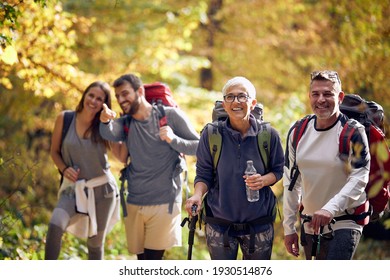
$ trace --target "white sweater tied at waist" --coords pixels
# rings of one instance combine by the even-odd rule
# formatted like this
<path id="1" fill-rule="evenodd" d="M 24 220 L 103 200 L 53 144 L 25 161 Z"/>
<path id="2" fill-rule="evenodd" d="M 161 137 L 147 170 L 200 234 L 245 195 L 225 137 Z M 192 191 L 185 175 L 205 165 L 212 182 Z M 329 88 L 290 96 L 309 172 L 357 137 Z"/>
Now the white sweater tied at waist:
<path id="1" fill-rule="evenodd" d="M 93 236 L 97 234 L 97 221 L 95 205 L 95 197 L 94 188 L 106 184 L 112 180 L 116 180 L 114 178 L 110 178 L 107 174 L 101 176 L 93 178 L 89 180 L 81 179 L 83 180 L 78 180 L 74 183 L 65 178 L 61 186 L 59 191 L 59 195 L 65 190 L 69 187 L 73 187 L 75 192 L 76 206 L 77 212 L 80 214 L 84 214 L 85 217 L 88 217 L 88 224 L 86 227 L 85 224 L 81 228 L 81 222 L 71 225 L 66 230 L 70 232 L 79 237 L 87 235 L 89 237 Z M 88 229 L 88 233 L 84 232 L 87 227 Z M 117 221 L 116 216 L 114 219 L 114 223 Z M 116 189 L 113 191 L 116 192 Z M 86 193 L 85 188 L 87 191 Z"/>

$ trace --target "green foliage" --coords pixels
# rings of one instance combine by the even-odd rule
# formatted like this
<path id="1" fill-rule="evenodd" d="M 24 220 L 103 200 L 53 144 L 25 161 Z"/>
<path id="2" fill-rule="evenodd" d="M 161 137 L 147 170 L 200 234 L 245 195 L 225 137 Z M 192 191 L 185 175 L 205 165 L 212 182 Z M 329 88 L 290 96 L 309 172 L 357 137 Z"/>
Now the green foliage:
<path id="1" fill-rule="evenodd" d="M 4 33 L 0 34 L 0 44 L 3 49 L 6 45 L 11 45 L 14 40 L 15 40 L 14 31 L 20 26 L 18 22 L 18 18 L 23 15 L 23 0 L 13 0 L 5 2 L 4 1 L 0 3 L 0 27 L 5 27 L 9 31 Z M 37 4 L 42 8 L 46 6 L 46 2 L 51 0 L 34 0 L 33 2 Z"/>
<path id="2" fill-rule="evenodd" d="M 45 209 L 39 202 L 43 195 L 38 196 L 33 187 L 34 186 L 35 172 L 36 165 L 30 166 L 21 160 L 20 154 L 16 153 L 13 154 L 1 155 L 0 176 L 1 187 L 0 188 L 0 234 L 1 238 L 0 243 L 0 259 L 42 259 L 42 252 L 40 248 L 45 233 L 42 229 L 42 222 L 45 216 Z"/>
<path id="3" fill-rule="evenodd" d="M 90 32 L 78 31 L 84 35 L 78 39 L 78 53 L 80 57 L 80 67 L 94 72 L 98 71 L 97 75 L 105 73 L 106 79 L 112 80 L 125 72 L 139 73 L 145 82 L 158 80 L 162 80 L 171 84 L 177 84 L 179 80 L 186 79 L 185 74 L 192 73 L 207 63 L 203 57 L 191 55 L 192 45 L 192 33 L 198 27 L 200 18 L 206 7 L 202 1 L 195 3 L 189 0 L 181 1 L 114 1 L 109 2 L 100 0 L 92 2 L 73 1 L 64 1 L 64 8 L 68 11 L 82 16 L 94 22 Z M 92 53 L 94 60 L 90 59 Z"/>
<path id="4" fill-rule="evenodd" d="M 280 0 L 270 1 L 223 1 L 223 5 L 206 22 L 203 28 L 198 29 L 193 33 L 199 38 L 207 38 L 207 40 L 195 40 L 194 50 L 204 50 L 212 59 L 212 67 L 214 78 L 214 88 L 221 88 L 224 82 L 233 75 L 244 75 L 253 81 L 260 94 L 258 96 L 265 105 L 271 107 L 281 94 L 286 96 L 292 92 L 299 92 L 299 98 L 303 100 L 308 92 L 309 73 L 314 70 L 329 68 L 337 70 L 341 75 L 344 91 L 348 93 L 357 93 L 363 95 L 367 100 L 374 99 L 383 104 L 387 113 L 390 109 L 390 95 L 386 68 L 389 69 L 390 40 L 388 40 L 389 10 L 389 1 L 309 1 Z M 212 48 L 209 46 L 212 39 Z"/>
<path id="5" fill-rule="evenodd" d="M 340 72 L 345 92 L 361 94 L 366 100 L 374 99 L 383 105 L 387 116 L 390 111 L 390 95 L 388 79 L 390 44 L 388 39 L 389 13 L 389 0 L 379 1 L 311 1 L 279 0 L 242 1 L 232 0 L 221 1 L 222 5 L 212 5 L 219 1 L 136 0 L 110 1 L 43 0 L 25 1 L 12 0 L 0 3 L 0 198 L 1 237 L 0 242 L 0 258 L 21 259 L 42 259 L 45 236 L 50 213 L 56 203 L 59 175 L 49 156 L 51 133 L 55 117 L 61 110 L 74 108 L 87 84 L 99 79 L 111 82 L 118 76 L 126 72 L 136 72 L 146 82 L 161 80 L 170 85 L 181 108 L 185 111 L 199 132 L 211 118 L 211 111 L 215 100 L 220 99 L 222 86 L 231 76 L 244 75 L 254 82 L 257 90 L 257 100 L 265 105 L 265 117 L 279 132 L 283 141 L 292 122 L 310 112 L 306 102 L 310 71 L 324 68 L 332 68 Z M 119 223 L 108 236 L 106 243 L 106 259 L 134 259 L 127 254 L 123 225 Z M 383 241 L 362 240 L 358 248 L 357 259 L 388 259 Z M 65 234 L 61 259 L 86 259 L 86 242 Z M 275 226 L 275 241 L 273 259 L 289 259 L 284 249 L 281 225 L 279 219 Z M 193 253 L 195 259 L 208 259 L 203 233 L 198 231 Z M 183 246 L 167 251 L 166 259 L 185 259 L 188 230 L 183 228 Z M 199 88 L 202 69 L 209 69 L 212 77 L 211 91 Z M 187 157 L 190 170 L 190 185 L 195 175 L 195 157 Z M 283 193 L 279 184 L 274 189 L 279 198 Z M 118 171 L 118 164 L 112 160 L 114 173 Z M 119 107 L 114 101 L 114 107 L 119 112 Z"/>
<path id="6" fill-rule="evenodd" d="M 357 249 L 356 253 L 354 257 L 355 260 L 388 260 L 390 259 L 389 250 L 383 249 L 385 248 L 389 249 L 390 243 L 388 240 L 380 241 L 372 239 L 368 239 L 362 238 Z"/>
<path id="7" fill-rule="evenodd" d="M 10 2 L 4 2 L 0 3 L 0 27 L 5 27 L 7 28 L 9 32 L 7 33 L 1 33 L 0 36 L 0 44 L 3 49 L 6 45 L 10 45 L 12 42 L 12 37 L 10 36 L 12 33 L 13 29 L 18 26 L 18 24 L 17 20 L 21 13 L 20 12 L 17 6 L 23 1 L 14 1 Z"/>

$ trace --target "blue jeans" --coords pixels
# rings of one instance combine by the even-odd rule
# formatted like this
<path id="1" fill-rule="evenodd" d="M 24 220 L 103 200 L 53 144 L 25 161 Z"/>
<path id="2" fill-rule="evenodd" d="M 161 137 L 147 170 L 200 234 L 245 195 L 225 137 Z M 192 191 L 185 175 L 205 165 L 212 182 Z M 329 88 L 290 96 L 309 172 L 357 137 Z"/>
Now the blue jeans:
<path id="1" fill-rule="evenodd" d="M 358 230 L 350 229 L 340 229 L 334 231 L 334 237 L 330 239 L 322 237 L 320 240 L 319 248 L 316 252 L 314 258 L 320 260 L 351 260 L 355 254 L 358 244 L 360 240 L 361 234 Z M 306 238 L 307 244 L 304 248 L 306 259 L 312 259 L 312 250 L 314 235 L 306 234 Z"/>
<path id="2" fill-rule="evenodd" d="M 264 232 L 257 233 L 255 236 L 255 250 L 253 253 L 249 253 L 250 235 L 233 236 L 229 236 L 229 247 L 225 247 L 223 233 L 216 231 L 208 224 L 206 224 L 206 239 L 209 252 L 210 256 L 212 260 L 237 260 L 238 251 L 239 245 L 243 255 L 243 260 L 270 260 L 271 258 L 274 235 L 274 230 L 272 225 L 270 229 Z"/>

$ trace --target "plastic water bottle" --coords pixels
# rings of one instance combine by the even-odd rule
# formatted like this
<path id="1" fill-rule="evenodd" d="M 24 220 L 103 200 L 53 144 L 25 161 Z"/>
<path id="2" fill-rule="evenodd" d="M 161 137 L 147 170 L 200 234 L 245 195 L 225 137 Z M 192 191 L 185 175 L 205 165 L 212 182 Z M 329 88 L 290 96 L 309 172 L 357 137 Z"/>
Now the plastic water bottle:
<path id="1" fill-rule="evenodd" d="M 250 189 L 246 184 L 246 188 L 247 200 L 250 202 L 254 202 L 259 200 L 259 190 L 254 190 Z M 256 174 L 257 172 L 253 164 L 253 162 L 252 160 L 248 160 L 247 162 L 247 166 L 245 171 L 245 175 L 248 176 L 250 176 Z"/>

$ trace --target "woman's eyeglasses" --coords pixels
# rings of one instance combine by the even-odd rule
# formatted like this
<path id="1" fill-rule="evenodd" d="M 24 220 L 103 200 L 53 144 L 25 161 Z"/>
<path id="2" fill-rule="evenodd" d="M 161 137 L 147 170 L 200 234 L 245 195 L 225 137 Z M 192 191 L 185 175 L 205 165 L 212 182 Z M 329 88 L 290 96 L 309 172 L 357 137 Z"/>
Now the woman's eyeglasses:
<path id="1" fill-rule="evenodd" d="M 234 102 L 234 101 L 237 97 L 237 101 L 241 103 L 243 103 L 247 102 L 250 97 L 246 94 L 240 94 L 236 96 L 231 94 L 228 94 L 223 96 L 225 102 L 230 103 Z"/>

